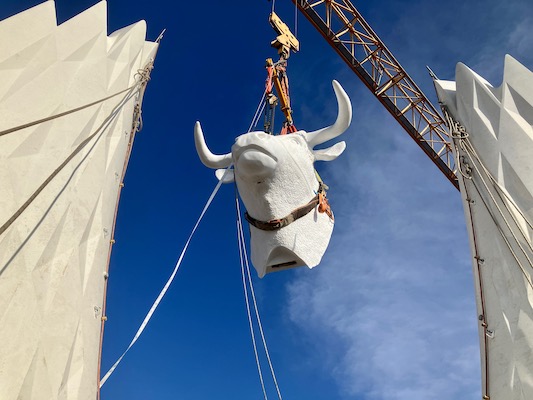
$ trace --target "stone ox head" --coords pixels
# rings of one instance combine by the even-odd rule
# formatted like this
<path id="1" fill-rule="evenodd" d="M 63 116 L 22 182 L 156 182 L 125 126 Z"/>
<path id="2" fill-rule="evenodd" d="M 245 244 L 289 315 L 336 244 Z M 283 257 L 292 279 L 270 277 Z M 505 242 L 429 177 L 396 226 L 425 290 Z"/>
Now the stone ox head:
<path id="1" fill-rule="evenodd" d="M 267 221 L 283 218 L 308 203 L 316 196 L 319 186 L 313 165 L 315 160 L 330 161 L 338 157 L 344 150 L 346 146 L 345 142 L 340 142 L 326 149 L 314 150 L 314 147 L 340 135 L 349 127 L 352 115 L 350 100 L 338 82 L 332 81 L 338 104 L 338 114 L 336 122 L 331 126 L 312 132 L 299 131 L 295 133 L 274 136 L 263 132 L 249 132 L 238 137 L 229 154 L 215 155 L 208 149 L 199 121 L 195 126 L 195 145 L 201 161 L 209 168 L 218 169 L 216 176 L 226 182 L 235 181 L 249 216 L 256 220 Z M 310 212 L 286 226 L 276 230 L 263 230 L 250 225 L 251 235 L 251 254 L 252 262 L 261 278 L 267 273 L 299 266 L 306 265 L 310 268 L 318 265 L 328 245 L 332 232 L 334 223 L 326 213 L 319 213 L 315 206 Z M 223 168 L 228 168 L 233 163 L 235 171 L 228 171 L 223 179 L 224 172 Z"/>

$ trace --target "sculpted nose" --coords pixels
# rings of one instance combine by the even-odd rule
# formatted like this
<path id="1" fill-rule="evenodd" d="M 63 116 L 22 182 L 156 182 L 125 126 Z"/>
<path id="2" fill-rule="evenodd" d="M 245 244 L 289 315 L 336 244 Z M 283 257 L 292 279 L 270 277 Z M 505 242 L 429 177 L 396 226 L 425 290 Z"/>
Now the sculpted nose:
<path id="1" fill-rule="evenodd" d="M 262 132 L 253 132 L 246 134 L 242 135 L 236 139 L 236 143 L 237 147 L 245 147 L 251 144 L 259 144 L 264 141 L 270 139 L 270 135 L 266 133 Z"/>
<path id="2" fill-rule="evenodd" d="M 269 134 L 262 132 L 257 132 L 256 135 L 257 139 L 263 140 L 267 140 L 270 136 Z"/>

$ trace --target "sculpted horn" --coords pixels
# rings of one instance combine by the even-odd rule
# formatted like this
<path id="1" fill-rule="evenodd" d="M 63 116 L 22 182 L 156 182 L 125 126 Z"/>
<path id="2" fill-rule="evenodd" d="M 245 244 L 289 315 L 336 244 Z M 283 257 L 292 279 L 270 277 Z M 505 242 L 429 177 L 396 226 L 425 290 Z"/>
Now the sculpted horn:
<path id="1" fill-rule="evenodd" d="M 195 146 L 200 159 L 203 164 L 209 168 L 215 169 L 220 168 L 226 168 L 230 166 L 232 162 L 232 154 L 228 153 L 223 155 L 217 155 L 212 153 L 207 146 L 204 137 L 200 122 L 196 122 L 194 132 Z"/>
<path id="2" fill-rule="evenodd" d="M 328 127 L 312 132 L 308 132 L 306 136 L 309 147 L 312 148 L 317 145 L 332 139 L 342 134 L 350 126 L 352 115 L 352 109 L 349 97 L 348 96 L 340 84 L 335 80 L 332 81 L 333 86 L 337 100 L 338 106 L 338 115 L 335 123 Z"/>

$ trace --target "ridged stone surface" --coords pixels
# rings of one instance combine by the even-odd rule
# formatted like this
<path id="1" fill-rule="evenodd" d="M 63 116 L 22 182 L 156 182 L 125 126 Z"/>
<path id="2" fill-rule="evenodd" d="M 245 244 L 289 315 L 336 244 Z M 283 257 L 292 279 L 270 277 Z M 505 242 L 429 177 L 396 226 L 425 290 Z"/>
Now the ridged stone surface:
<path id="1" fill-rule="evenodd" d="M 532 268 L 533 252 L 532 241 L 533 201 L 533 73 L 510 56 L 506 56 L 502 86 L 495 88 L 463 64 L 458 64 L 456 71 L 456 82 L 437 82 L 439 97 L 460 124 L 464 126 L 469 136 L 463 140 L 458 139 L 454 141 L 461 171 L 471 179 L 458 172 L 472 253 L 478 315 L 482 369 L 482 394 L 490 396 L 490 400 L 533 400 L 533 299 Z"/>
<path id="2" fill-rule="evenodd" d="M 137 98 L 131 98 L 109 125 L 91 140 L 56 176 L 0 237 L 0 400 L 96 399 L 98 359 L 104 287 L 115 209 L 131 132 L 134 105 Z M 0 22 L 0 131 L 54 115 L 98 100 L 129 87 L 135 82 L 135 74 L 155 55 L 157 44 L 145 41 L 146 25 L 141 21 L 107 36 L 107 5 L 105 0 L 58 26 L 53 0 L 47 2 Z M 125 95 L 121 95 L 84 110 L 0 137 L 0 225 L 4 225 L 75 148 L 95 131 Z"/>

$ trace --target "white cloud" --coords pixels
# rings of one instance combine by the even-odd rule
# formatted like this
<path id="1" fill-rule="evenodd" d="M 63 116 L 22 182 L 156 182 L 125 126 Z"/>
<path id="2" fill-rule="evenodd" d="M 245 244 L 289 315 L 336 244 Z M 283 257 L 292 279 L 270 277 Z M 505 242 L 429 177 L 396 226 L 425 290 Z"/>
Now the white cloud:
<path id="1" fill-rule="evenodd" d="M 364 394 L 366 399 L 470 399 L 479 394 L 479 357 L 477 347 L 476 320 L 467 241 L 459 195 L 392 120 L 388 122 L 388 132 L 377 131 L 367 123 L 359 123 L 348 145 L 351 150 L 344 160 L 339 160 L 329 181 L 336 195 L 332 198 L 338 218 L 332 244 L 321 266 L 310 272 L 305 270 L 289 287 L 289 311 L 291 319 L 314 339 L 317 362 L 336 378 L 345 399 Z M 363 138 L 369 134 L 388 142 L 386 152 L 375 140 L 366 142 Z M 363 121 L 382 119 L 384 114 L 372 109 Z"/>
<path id="2" fill-rule="evenodd" d="M 527 15 L 523 20 L 517 23 L 514 29 L 510 34 L 507 43 L 507 48 L 511 48 L 513 53 L 517 52 L 516 53 L 527 58 L 521 62 L 525 62 L 532 61 L 531 51 L 533 48 L 533 38 L 531 34 L 531 26 L 533 26 L 533 20 Z"/>
<path id="3" fill-rule="evenodd" d="M 290 318 L 315 346 L 307 353 L 325 372 L 335 378 L 345 399 L 381 400 L 472 399 L 481 397 L 479 348 L 470 257 L 460 196 L 405 133 L 376 102 L 368 102 L 368 96 L 352 95 L 355 111 L 353 129 L 342 138 L 349 140 L 346 154 L 330 165 L 321 167 L 330 186 L 332 203 L 337 219 L 334 236 L 321 266 L 311 271 L 302 270 L 288 286 Z M 422 53 L 420 63 L 430 60 L 436 72 L 452 76 L 457 61 L 464 61 L 496 85 L 501 79 L 504 53 L 510 53 L 531 68 L 533 44 L 530 34 L 532 5 L 519 0 L 509 3 L 485 2 L 475 9 L 471 3 L 459 5 L 460 14 L 437 3 L 423 9 L 427 15 L 438 15 L 442 29 L 433 28 L 435 22 L 418 13 L 414 18 L 423 37 L 417 36 L 414 44 L 406 40 L 407 53 L 396 54 L 400 60 L 412 58 L 410 52 Z M 389 29 L 393 32 L 406 32 L 405 27 L 413 25 L 413 15 L 400 18 Z M 427 82 L 422 82 L 423 90 L 429 91 Z M 351 82 L 347 72 L 342 82 Z M 418 3 L 409 3 L 414 10 L 418 9 Z"/>

